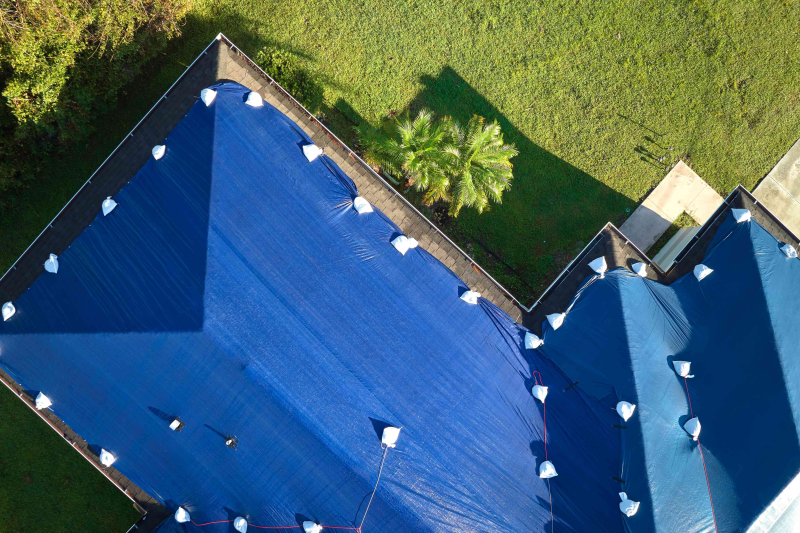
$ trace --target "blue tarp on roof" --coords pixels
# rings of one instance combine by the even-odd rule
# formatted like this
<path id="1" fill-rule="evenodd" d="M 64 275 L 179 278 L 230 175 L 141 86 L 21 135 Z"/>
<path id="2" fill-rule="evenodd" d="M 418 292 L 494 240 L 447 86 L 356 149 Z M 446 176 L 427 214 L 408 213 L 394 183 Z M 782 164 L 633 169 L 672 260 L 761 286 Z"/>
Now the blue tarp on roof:
<path id="1" fill-rule="evenodd" d="M 256 109 L 244 104 L 248 89 L 233 83 L 217 86 L 218 96 L 208 108 L 199 100 L 166 140 L 166 155 L 158 161 L 151 159 L 115 198 L 119 206 L 106 218 L 101 214 L 60 257 L 58 274 L 44 273 L 16 303 L 17 315 L 0 326 L 0 365 L 32 393 L 43 391 L 54 403 L 51 409 L 96 449 L 105 448 L 119 457 L 114 466 L 173 511 L 183 505 L 198 523 L 243 517 L 260 526 L 298 525 L 304 518 L 345 528 L 358 525 L 375 482 L 382 453 L 378 437 L 386 423 L 403 427 L 398 446 L 390 451 L 364 531 L 500 531 L 621 532 L 624 528 L 614 477 L 620 475 L 620 436 L 612 398 L 592 397 L 577 387 L 565 392 L 571 381 L 550 361 L 522 348 L 524 330 L 486 300 L 473 307 L 458 298 L 467 286 L 420 246 L 401 256 L 389 242 L 400 230 L 380 212 L 358 215 L 352 206 L 356 186 L 325 155 L 309 164 L 300 148 L 310 140 L 296 125 L 269 105 Z M 530 393 L 532 370 L 538 370 L 551 390 L 547 402 L 547 453 L 560 475 L 549 483 L 536 475 L 544 456 L 542 405 Z M 196 526 L 168 520 L 161 531 L 196 531 Z M 179 434 L 167 428 L 176 415 L 187 424 Z M 224 445 L 226 435 L 236 435 L 241 441 L 235 452 Z M 205 526 L 203 531 L 231 531 L 230 523 Z"/>
<path id="2" fill-rule="evenodd" d="M 754 221 L 738 223 L 730 212 L 702 261 L 714 271 L 700 282 L 691 273 L 667 287 L 619 269 L 589 280 L 572 304 L 562 328 L 545 330 L 545 345 L 537 351 L 557 364 L 587 392 L 599 398 L 613 390 L 618 398 L 638 405 L 622 434 L 624 488 L 630 498 L 643 502 L 639 513 L 625 522 L 632 532 L 715 532 L 727 532 L 743 532 L 757 522 L 752 531 L 767 531 L 799 491 L 786 490 L 779 505 L 770 506 L 800 471 L 800 353 L 800 324 L 796 291 L 800 278 L 800 262 L 781 253 L 779 242 Z M 698 446 L 681 427 L 694 413 L 703 424 Z M 685 381 L 672 370 L 674 360 L 690 361 L 693 378 Z M 799 519 L 786 517 L 773 531 L 800 531 Z"/>

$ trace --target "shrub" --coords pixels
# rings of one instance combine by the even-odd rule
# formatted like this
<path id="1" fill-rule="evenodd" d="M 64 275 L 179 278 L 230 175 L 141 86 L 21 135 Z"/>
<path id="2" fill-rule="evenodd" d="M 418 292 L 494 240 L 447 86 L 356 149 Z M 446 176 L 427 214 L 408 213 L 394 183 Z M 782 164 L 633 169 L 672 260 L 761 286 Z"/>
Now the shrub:
<path id="1" fill-rule="evenodd" d="M 5 106 L 0 116 L 0 208 L 8 201 L 10 191 L 35 178 L 38 171 L 37 161 L 85 136 L 98 115 L 114 106 L 119 89 L 139 73 L 142 65 L 164 48 L 168 39 L 179 33 L 179 26 L 190 5 L 190 0 L 18 0 L 13 2 L 0 2 L 0 85 Z"/>
<path id="2" fill-rule="evenodd" d="M 268 47 L 264 48 L 256 53 L 255 61 L 263 70 L 312 113 L 318 112 L 323 103 L 324 95 L 323 87 L 318 84 L 295 56 L 285 51 Z"/>

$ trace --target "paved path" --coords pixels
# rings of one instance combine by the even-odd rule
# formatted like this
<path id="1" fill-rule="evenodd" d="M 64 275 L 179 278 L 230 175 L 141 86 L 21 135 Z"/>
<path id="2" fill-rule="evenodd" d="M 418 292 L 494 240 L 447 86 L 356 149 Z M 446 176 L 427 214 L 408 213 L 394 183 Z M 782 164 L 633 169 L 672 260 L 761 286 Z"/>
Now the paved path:
<path id="1" fill-rule="evenodd" d="M 625 222 L 619 229 L 640 249 L 645 252 L 651 247 L 681 214 L 686 211 L 700 226 L 711 216 L 723 201 L 722 197 L 681 160 Z"/>
<path id="2" fill-rule="evenodd" d="M 800 141 L 797 141 L 778 163 L 758 185 L 753 192 L 754 196 L 796 235 L 800 235 Z"/>

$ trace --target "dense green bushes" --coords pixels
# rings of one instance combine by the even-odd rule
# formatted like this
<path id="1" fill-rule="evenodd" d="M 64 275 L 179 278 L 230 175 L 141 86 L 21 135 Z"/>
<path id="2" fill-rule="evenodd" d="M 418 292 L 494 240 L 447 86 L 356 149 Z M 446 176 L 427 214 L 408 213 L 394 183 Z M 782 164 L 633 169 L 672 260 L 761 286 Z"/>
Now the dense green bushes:
<path id="1" fill-rule="evenodd" d="M 118 90 L 138 74 L 142 65 L 163 49 L 168 39 L 179 33 L 179 26 L 192 0 L 0 0 L 0 87 L 2 94 L 0 105 L 0 210 L 13 200 L 13 192 L 39 176 L 40 161 L 56 151 L 65 149 L 88 133 L 97 117 L 115 104 Z"/>
<path id="2" fill-rule="evenodd" d="M 256 63 L 270 76 L 312 113 L 318 112 L 323 103 L 324 94 L 322 85 L 315 81 L 309 73 L 293 55 L 285 51 L 264 46 L 255 56 Z"/>

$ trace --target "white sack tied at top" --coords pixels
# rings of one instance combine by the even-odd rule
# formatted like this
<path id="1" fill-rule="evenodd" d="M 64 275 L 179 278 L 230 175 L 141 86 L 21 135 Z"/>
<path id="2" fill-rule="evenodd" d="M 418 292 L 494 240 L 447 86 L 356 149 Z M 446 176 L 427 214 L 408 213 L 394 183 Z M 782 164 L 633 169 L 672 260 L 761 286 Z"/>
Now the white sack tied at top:
<path id="1" fill-rule="evenodd" d="M 237 517 L 234 521 L 233 526 L 234 524 L 234 529 L 240 533 L 247 533 L 248 523 L 244 517 Z"/>
<path id="2" fill-rule="evenodd" d="M 117 205 L 117 204 L 109 195 L 102 203 L 102 211 L 104 216 L 106 216 L 112 212 Z"/>
<path id="3" fill-rule="evenodd" d="M 798 256 L 797 252 L 793 246 L 789 244 L 786 244 L 780 248 L 783 253 L 789 258 L 797 258 Z"/>
<path id="4" fill-rule="evenodd" d="M 156 145 L 152 150 L 152 154 L 155 160 L 158 160 L 162 158 L 165 154 L 166 149 L 165 145 Z"/>
<path id="5" fill-rule="evenodd" d="M 689 374 L 691 365 L 691 363 L 686 361 L 673 361 L 673 366 L 675 371 L 680 377 L 687 378 L 692 378 L 695 376 Z"/>
<path id="6" fill-rule="evenodd" d="M 531 391 L 534 397 L 538 399 L 540 402 L 544 403 L 546 398 L 548 394 L 548 387 L 541 385 L 534 385 Z"/>
<path id="7" fill-rule="evenodd" d="M 546 317 L 548 322 L 553 329 L 556 330 L 562 325 L 565 319 L 566 313 L 556 313 L 554 314 L 550 314 Z"/>
<path id="8" fill-rule="evenodd" d="M 478 298 L 482 295 L 479 293 L 474 291 L 468 290 L 461 294 L 460 298 L 469 304 L 474 305 L 478 304 Z"/>
<path id="9" fill-rule="evenodd" d="M 699 439 L 699 435 L 701 431 L 701 425 L 698 417 L 692 418 L 684 424 L 684 428 L 687 433 L 696 441 Z"/>
<path id="10" fill-rule="evenodd" d="M 245 103 L 249 106 L 256 108 L 263 107 L 263 100 L 259 93 L 255 91 L 251 91 L 248 95 L 247 99 Z"/>
<path id="11" fill-rule="evenodd" d="M 622 501 L 619 505 L 620 511 L 628 517 L 634 516 L 637 512 L 640 505 L 640 502 L 630 500 L 625 492 L 620 492 L 619 495 Z"/>
<path id="12" fill-rule="evenodd" d="M 215 99 L 217 95 L 217 91 L 209 88 L 206 88 L 201 91 L 201 99 L 207 107 L 211 105 Z"/>
<path id="13" fill-rule="evenodd" d="M 751 220 L 751 212 L 746 209 L 734 209 L 730 210 L 732 214 L 737 223 L 747 222 Z"/>
<path id="14" fill-rule="evenodd" d="M 544 461 L 540 466 L 539 471 L 539 477 L 543 479 L 549 479 L 557 476 L 558 475 L 554 466 L 552 462 L 548 461 Z"/>
<path id="15" fill-rule="evenodd" d="M 701 281 L 713 272 L 713 270 L 703 264 L 699 264 L 694 268 L 693 272 L 698 281 Z"/>
<path id="16" fill-rule="evenodd" d="M 388 426 L 383 429 L 381 443 L 389 448 L 394 448 L 399 437 L 400 432 L 402 428 L 395 427 L 391 426 Z"/>
<path id="17" fill-rule="evenodd" d="M 414 248 L 418 247 L 418 243 L 414 238 L 409 238 L 404 235 L 400 235 L 391 241 L 391 244 L 404 256 L 408 250 Z"/>
<path id="18" fill-rule="evenodd" d="M 304 521 L 303 524 L 304 533 L 321 533 L 323 529 L 322 526 L 311 521 Z"/>
<path id="19" fill-rule="evenodd" d="M 626 401 L 619 401 L 616 407 L 616 410 L 618 414 L 623 420 L 627 422 L 633 415 L 637 405 L 630 403 Z"/>
<path id="20" fill-rule="evenodd" d="M 48 259 L 44 265 L 45 270 L 50 273 L 57 273 L 58 271 L 59 264 L 57 256 L 54 254 L 50 254 Z"/>
<path id="21" fill-rule="evenodd" d="M 323 149 L 314 144 L 307 144 L 302 147 L 303 152 L 305 156 L 309 162 L 313 161 L 323 154 Z"/>
<path id="22" fill-rule="evenodd" d="M 2 313 L 3 321 L 7 321 L 16 313 L 16 309 L 12 302 L 5 302 L 2 307 Z"/>
<path id="23" fill-rule="evenodd" d="M 175 520 L 179 523 L 186 523 L 190 521 L 190 514 L 183 507 L 179 507 L 174 516 Z"/>
<path id="24" fill-rule="evenodd" d="M 101 449 L 100 456 L 100 460 L 103 465 L 108 467 L 112 465 L 117 459 L 114 454 L 104 449 Z"/>
<path id="25" fill-rule="evenodd" d="M 370 203 L 362 197 L 358 196 L 353 200 L 353 206 L 356 211 L 360 214 L 370 213 L 374 211 Z"/>
<path id="26" fill-rule="evenodd" d="M 37 410 L 45 409 L 52 406 L 52 402 L 46 395 L 39 391 L 35 399 L 35 405 Z"/>
<path id="27" fill-rule="evenodd" d="M 590 268 L 597 273 L 602 277 L 608 269 L 608 267 L 604 256 L 602 256 L 590 262 L 589 265 Z"/>
<path id="28" fill-rule="evenodd" d="M 646 264 L 641 262 L 636 262 L 632 267 L 634 273 L 641 277 L 646 277 L 647 275 L 647 266 Z"/>
<path id="29" fill-rule="evenodd" d="M 536 349 L 543 344 L 543 340 L 536 335 L 530 332 L 525 333 L 524 343 L 526 349 Z"/>

